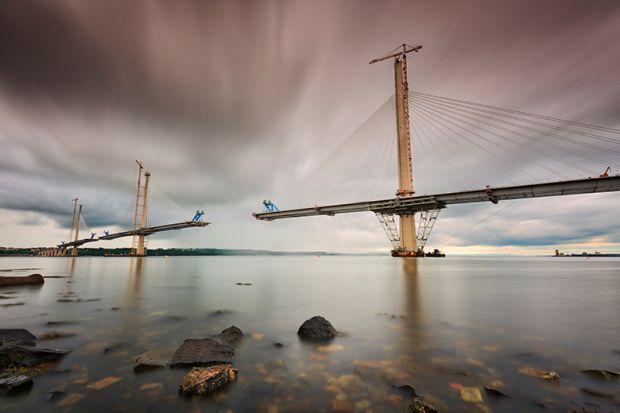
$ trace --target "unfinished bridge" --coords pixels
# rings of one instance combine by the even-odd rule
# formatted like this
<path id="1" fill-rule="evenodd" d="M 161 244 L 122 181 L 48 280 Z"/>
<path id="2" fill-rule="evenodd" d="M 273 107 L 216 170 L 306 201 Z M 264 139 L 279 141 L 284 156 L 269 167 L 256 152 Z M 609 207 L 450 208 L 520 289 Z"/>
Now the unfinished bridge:
<path id="1" fill-rule="evenodd" d="M 390 152 L 391 144 L 395 141 L 398 184 L 394 197 L 374 200 L 318 205 L 301 208 L 280 210 L 270 201 L 264 201 L 265 211 L 252 213 L 256 219 L 264 221 L 359 212 L 375 212 L 393 247 L 392 256 L 428 256 L 424 249 L 440 211 L 450 205 L 486 202 L 495 204 L 508 200 L 620 191 L 620 175 L 609 172 L 620 167 L 620 130 L 457 99 L 409 91 L 407 76 L 407 55 L 412 52 L 419 52 L 423 47 L 403 45 L 370 62 L 372 64 L 391 59 L 394 65 L 395 93 L 370 116 L 314 170 L 334 170 L 365 161 L 370 162 Z M 537 175 L 525 170 L 520 171 L 533 183 L 505 185 L 488 185 L 481 182 L 478 188 L 415 195 L 412 158 L 425 160 L 420 151 L 431 155 L 438 146 L 452 150 L 452 159 L 436 159 L 438 171 L 447 163 L 459 163 L 472 170 L 488 167 L 485 158 L 492 158 L 497 165 L 520 156 L 523 163 L 557 175 L 560 179 L 536 183 Z M 387 119 L 395 128 L 395 133 L 379 133 L 376 125 Z M 563 164 L 588 175 L 576 179 L 563 173 Z M 380 144 L 368 144 L 368 140 L 379 140 Z M 327 176 L 327 184 L 334 180 L 333 176 Z M 351 149 L 358 150 L 357 154 L 350 155 Z M 492 169 L 488 174 L 497 174 Z"/>
<path id="2" fill-rule="evenodd" d="M 78 205 L 79 198 L 73 198 L 73 211 L 71 228 L 68 242 L 62 242 L 57 247 L 39 249 L 38 255 L 53 256 L 78 255 L 78 247 L 91 243 L 132 237 L 131 256 L 146 256 L 146 237 L 161 232 L 191 228 L 206 227 L 210 223 L 203 221 L 204 211 L 197 211 L 192 220 L 155 226 L 148 226 L 149 186 L 151 174 L 145 170 L 142 162 L 136 161 L 138 172 L 135 206 L 133 217 L 133 229 L 114 233 L 106 231 L 100 235 L 93 233 L 88 238 L 79 238 L 80 228 L 80 223 L 83 219 L 82 210 L 84 205 Z"/>

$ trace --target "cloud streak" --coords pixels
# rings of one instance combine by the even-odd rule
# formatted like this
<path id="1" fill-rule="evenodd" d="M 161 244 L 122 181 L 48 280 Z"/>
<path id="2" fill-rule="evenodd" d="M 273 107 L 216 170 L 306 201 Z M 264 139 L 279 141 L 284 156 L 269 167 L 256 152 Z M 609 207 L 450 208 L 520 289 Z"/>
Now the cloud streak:
<path id="1" fill-rule="evenodd" d="M 87 224 L 94 228 L 126 227 L 130 224 L 135 180 L 134 159 L 142 159 L 153 174 L 153 183 L 181 208 L 154 194 L 151 222 L 156 224 L 185 219 L 185 212 L 205 208 L 214 225 L 205 232 L 186 232 L 153 244 L 290 249 L 376 250 L 389 247 L 378 224 L 366 216 L 265 225 L 251 221 L 250 214 L 265 196 L 288 207 L 393 194 L 392 178 L 369 189 L 361 178 L 357 188 L 331 188 L 332 193 L 318 193 L 322 183 L 304 185 L 302 177 L 393 93 L 390 62 L 368 66 L 367 62 L 404 41 L 424 44 L 424 50 L 410 61 L 410 84 L 416 90 L 620 128 L 620 85 L 616 68 L 620 65 L 620 47 L 617 42 L 620 7 L 611 1 L 566 1 L 503 3 L 479 0 L 432 3 L 420 1 L 261 2 L 229 1 L 29 1 L 0 5 L 0 214 L 19 219 L 1 232 L 0 245 L 21 241 L 22 224 L 39 223 L 42 229 L 40 243 L 56 243 L 70 220 L 71 200 L 76 194 L 84 201 Z M 454 241 L 458 245 L 486 242 L 499 246 L 544 242 L 563 242 L 618 232 L 596 219 L 574 221 L 580 213 L 567 202 L 547 201 L 537 212 L 540 227 L 548 226 L 550 235 L 544 240 L 533 233 L 513 234 L 510 223 L 484 225 Z M 491 178 L 510 183 L 534 156 L 526 152 L 468 170 L 447 152 L 415 162 L 419 192 L 485 186 Z M 484 217 L 488 209 L 474 205 L 446 213 L 433 236 L 438 242 L 452 232 L 447 227 L 466 225 Z M 618 202 L 617 196 L 580 201 L 580 207 L 614 221 L 598 202 Z M 374 175 L 390 177 L 396 168 L 385 155 Z M 371 175 L 363 164 L 350 173 L 359 178 Z M 511 217 L 516 223 L 530 218 L 529 212 Z M 544 152 L 535 161 L 552 162 Z"/>

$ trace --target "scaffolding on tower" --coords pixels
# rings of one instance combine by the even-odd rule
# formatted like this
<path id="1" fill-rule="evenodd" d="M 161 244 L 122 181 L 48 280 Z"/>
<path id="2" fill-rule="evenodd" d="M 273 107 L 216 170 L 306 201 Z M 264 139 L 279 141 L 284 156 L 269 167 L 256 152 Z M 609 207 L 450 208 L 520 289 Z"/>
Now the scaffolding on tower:
<path id="1" fill-rule="evenodd" d="M 144 234 L 139 234 L 138 231 L 147 227 L 148 194 L 148 190 L 150 177 L 150 172 L 144 170 L 143 163 L 137 160 L 135 161 L 138 166 L 138 174 L 135 209 L 133 223 L 133 231 L 131 253 L 132 256 L 144 256 L 146 251 L 145 238 Z"/>

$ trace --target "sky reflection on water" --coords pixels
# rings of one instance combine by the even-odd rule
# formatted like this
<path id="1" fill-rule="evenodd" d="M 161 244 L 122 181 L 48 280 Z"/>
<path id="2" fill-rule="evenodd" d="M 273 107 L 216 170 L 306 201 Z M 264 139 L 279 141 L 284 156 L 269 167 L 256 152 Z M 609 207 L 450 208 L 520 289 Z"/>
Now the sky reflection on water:
<path id="1" fill-rule="evenodd" d="M 570 411 L 585 408 L 619 412 L 620 380 L 600 381 L 581 373 L 580 369 L 620 370 L 620 260 L 568 258 L 490 258 L 394 259 L 387 257 L 322 257 L 182 257 L 134 259 L 126 258 L 13 258 L 0 260 L 0 268 L 40 268 L 43 275 L 68 278 L 48 278 L 42 287 L 12 288 L 15 298 L 2 300 L 1 304 L 24 301 L 25 305 L 0 308 L 3 328 L 26 328 L 36 335 L 55 330 L 75 332 L 76 336 L 39 342 L 38 346 L 73 349 L 69 355 L 34 378 L 35 385 L 28 395 L 0 399 L 0 411 L 172 411 L 246 412 L 259 411 L 331 411 L 338 408 L 378 412 L 404 412 L 409 397 L 397 392 L 394 385 L 409 384 L 440 411 L 469 412 L 492 411 L 497 412 L 532 411 L 539 402 L 547 405 L 546 411 Z M 234 366 L 239 369 L 239 380 L 217 396 L 209 398 L 179 397 L 176 389 L 186 369 L 165 369 L 139 374 L 132 372 L 136 355 L 149 350 L 167 361 L 184 339 L 208 337 L 234 324 L 246 334 L 242 343 L 236 349 Z M 343 334 L 320 352 L 320 344 L 300 342 L 295 332 L 303 321 L 315 315 L 323 315 Z M 48 392 L 55 390 L 83 396 L 65 408 L 47 400 Z M 552 383 L 523 373 L 533 369 L 557 371 L 562 379 Z M 479 388 L 482 402 L 464 402 L 460 388 Z M 121 379 L 99 391 L 87 386 L 109 376 Z M 483 388 L 491 385 L 512 397 L 494 400 Z M 594 395 L 589 389 L 612 398 Z M 48 321 L 65 323 L 48 326 Z M 28 274 L 30 270 L 10 274 Z"/>

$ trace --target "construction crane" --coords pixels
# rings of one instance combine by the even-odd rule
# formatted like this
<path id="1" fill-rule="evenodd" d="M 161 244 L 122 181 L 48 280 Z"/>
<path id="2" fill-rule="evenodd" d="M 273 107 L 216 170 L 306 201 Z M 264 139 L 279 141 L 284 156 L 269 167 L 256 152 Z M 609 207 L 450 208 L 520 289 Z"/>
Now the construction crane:
<path id="1" fill-rule="evenodd" d="M 270 200 L 263 200 L 263 204 L 265 208 L 264 211 L 265 212 L 275 212 L 279 211 L 279 210 L 275 204 Z"/>
<path id="2" fill-rule="evenodd" d="M 204 211 L 200 210 L 197 210 L 193 218 L 192 217 L 192 221 L 200 221 L 204 215 Z"/>

